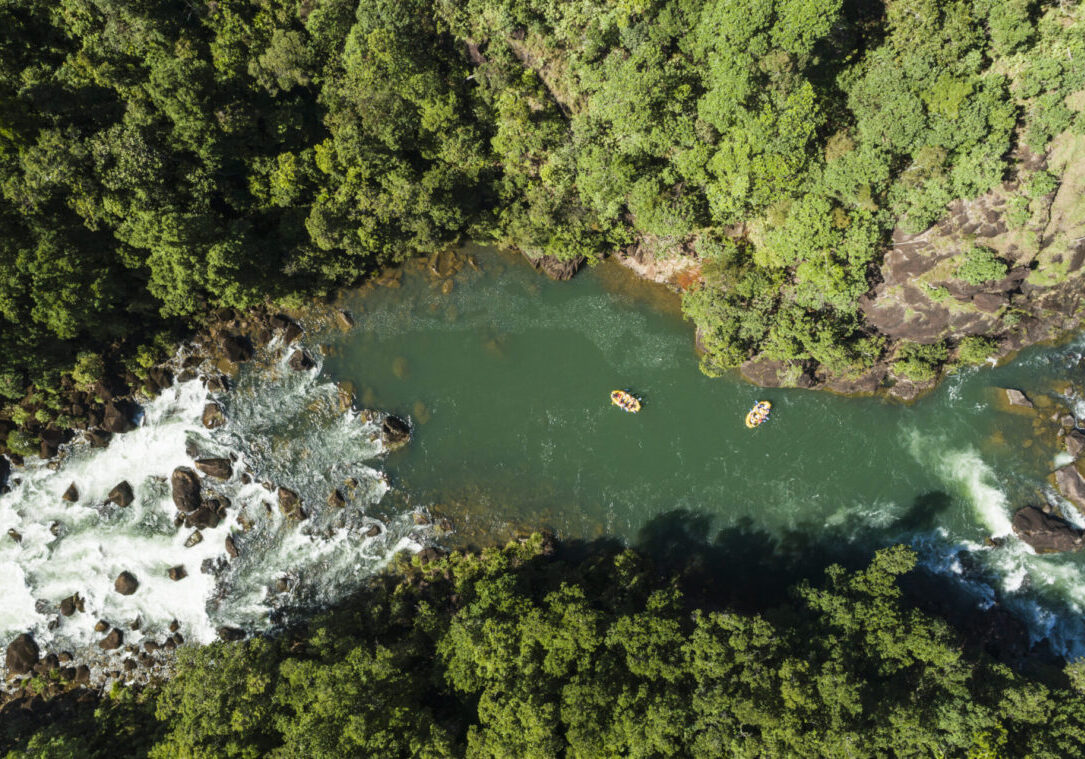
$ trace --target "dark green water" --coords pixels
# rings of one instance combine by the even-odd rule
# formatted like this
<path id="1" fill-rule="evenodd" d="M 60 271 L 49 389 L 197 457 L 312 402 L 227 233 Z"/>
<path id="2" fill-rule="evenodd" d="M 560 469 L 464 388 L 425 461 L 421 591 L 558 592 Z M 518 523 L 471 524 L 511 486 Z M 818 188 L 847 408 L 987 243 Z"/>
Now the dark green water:
<path id="1" fill-rule="evenodd" d="M 614 535 L 637 544 L 678 523 L 697 540 L 758 541 L 782 555 L 790 551 L 832 557 L 849 548 L 862 552 L 899 540 L 916 544 L 925 563 L 974 584 L 978 599 L 998 597 L 1029 611 L 1036 634 L 1048 630 L 1066 645 L 1084 638 L 1070 620 L 1085 599 L 1085 562 L 1078 556 L 1037 557 L 1012 537 L 1003 548 L 985 548 L 985 538 L 1008 535 L 1012 510 L 1027 503 L 1057 500 L 1044 479 L 1054 466 L 1055 451 L 1033 433 L 1033 417 L 999 408 L 997 387 L 1020 386 L 1036 397 L 1068 392 L 1062 385 L 1080 376 L 1081 343 L 1027 352 L 1008 367 L 962 371 L 915 405 L 797 390 L 760 390 L 736 378 L 709 379 L 699 372 L 689 324 L 680 319 L 676 298 L 611 264 L 583 273 L 567 284 L 550 282 L 514 257 L 473 249 L 480 270 L 464 267 L 450 294 L 420 269 L 406 272 L 401 288 L 382 288 L 347 300 L 358 327 L 334 340 L 324 375 L 354 382 L 360 403 L 410 416 L 416 431 L 411 445 L 386 463 L 398 497 L 449 515 L 465 540 L 504 535 L 518 528 L 549 527 L 567 539 Z M 617 387 L 632 389 L 645 401 L 642 413 L 630 416 L 610 405 L 607 393 Z M 775 404 L 771 422 L 751 432 L 742 425 L 745 412 L 761 397 Z"/>

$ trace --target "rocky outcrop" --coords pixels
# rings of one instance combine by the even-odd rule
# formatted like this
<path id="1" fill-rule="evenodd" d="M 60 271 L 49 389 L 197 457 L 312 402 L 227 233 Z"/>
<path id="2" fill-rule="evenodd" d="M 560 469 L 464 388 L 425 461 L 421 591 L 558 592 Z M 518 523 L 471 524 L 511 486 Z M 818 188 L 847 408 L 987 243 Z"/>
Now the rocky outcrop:
<path id="1" fill-rule="evenodd" d="M 1018 389 L 1006 388 L 1004 390 L 1007 402 L 1012 406 L 1028 408 L 1034 408 L 1033 402 L 1027 397 L 1025 393 Z"/>
<path id="2" fill-rule="evenodd" d="M 178 467 L 171 475 L 172 498 L 179 511 L 186 514 L 196 511 L 201 505 L 200 495 L 201 487 L 199 477 L 193 470 L 186 467 Z"/>
<path id="3" fill-rule="evenodd" d="M 410 427 L 407 422 L 393 415 L 386 415 L 382 421 L 381 426 L 381 442 L 386 451 L 393 451 L 403 447 L 409 442 L 411 434 Z"/>
<path id="4" fill-rule="evenodd" d="M 562 260 L 550 255 L 545 255 L 537 257 L 533 257 L 525 253 L 525 256 L 535 270 L 542 273 L 555 280 L 561 281 L 570 280 L 587 260 L 581 255 L 569 260 Z"/>
<path id="5" fill-rule="evenodd" d="M 1015 513 L 1012 522 L 1012 527 L 1017 536 L 1039 553 L 1074 551 L 1080 550 L 1083 546 L 1083 538 L 1084 532 L 1063 519 L 1034 506 L 1026 506 Z"/>
<path id="6" fill-rule="evenodd" d="M 1080 509 L 1085 510 L 1085 480 L 1073 465 L 1068 465 L 1055 471 L 1056 485 L 1062 495 L 1072 502 Z"/>
<path id="7" fill-rule="evenodd" d="M 123 571 L 118 576 L 115 581 L 114 585 L 116 592 L 122 595 L 131 595 L 135 593 L 139 586 L 139 581 L 131 572 Z"/>
<path id="8" fill-rule="evenodd" d="M 38 663 L 40 655 L 39 647 L 31 635 L 25 633 L 16 637 L 7 647 L 5 659 L 5 665 L 9 673 L 15 675 L 29 674 Z"/>
<path id="9" fill-rule="evenodd" d="M 222 407 L 216 403 L 212 402 L 206 404 L 201 415 L 201 421 L 204 427 L 208 429 L 215 429 L 225 425 L 226 419 Z"/>
<path id="10" fill-rule="evenodd" d="M 117 434 L 127 432 L 135 428 L 135 425 L 130 418 L 130 414 L 132 410 L 127 404 L 117 401 L 110 401 L 105 407 L 103 414 L 103 418 L 100 426 L 105 430 L 111 433 Z"/>
<path id="11" fill-rule="evenodd" d="M 315 363 L 306 350 L 299 349 L 294 351 L 288 360 L 288 366 L 295 371 L 308 371 L 314 367 Z"/>
<path id="12" fill-rule="evenodd" d="M 231 460 L 224 458 L 202 458 L 195 461 L 195 467 L 201 472 L 210 477 L 222 480 L 229 480 L 233 473 Z"/>
<path id="13" fill-rule="evenodd" d="M 279 487 L 277 491 L 278 503 L 280 510 L 285 517 L 292 519 L 300 520 L 307 518 L 302 506 L 302 502 L 298 494 L 294 491 L 284 487 Z"/>
<path id="14" fill-rule="evenodd" d="M 72 482 L 62 496 L 62 500 L 72 503 L 79 501 L 79 492 L 76 483 Z"/>
<path id="15" fill-rule="evenodd" d="M 130 484 L 126 481 L 122 481 L 109 492 L 107 499 L 107 503 L 113 503 L 120 507 L 125 508 L 129 506 L 134 500 L 134 493 Z"/>
<path id="16" fill-rule="evenodd" d="M 233 363 L 248 361 L 253 357 L 254 352 L 252 342 L 247 337 L 234 335 L 223 335 L 220 339 L 219 345 L 222 355 L 229 361 Z"/>

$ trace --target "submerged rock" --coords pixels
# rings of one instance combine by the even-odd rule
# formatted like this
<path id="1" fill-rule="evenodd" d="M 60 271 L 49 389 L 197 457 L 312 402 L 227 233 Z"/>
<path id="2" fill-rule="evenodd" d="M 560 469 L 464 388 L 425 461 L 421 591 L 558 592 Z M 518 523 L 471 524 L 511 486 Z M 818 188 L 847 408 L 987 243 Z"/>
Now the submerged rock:
<path id="1" fill-rule="evenodd" d="M 233 475 L 232 465 L 229 459 L 223 458 L 203 458 L 195 461 L 196 468 L 208 476 L 223 480 L 227 480 Z"/>
<path id="2" fill-rule="evenodd" d="M 139 586 L 139 581 L 131 572 L 123 571 L 117 577 L 114 584 L 116 591 L 122 595 L 131 595 L 135 593 Z"/>
<path id="3" fill-rule="evenodd" d="M 1004 388 L 1007 401 L 1011 406 L 1015 406 L 1027 408 L 1034 408 L 1033 402 L 1027 397 L 1025 393 L 1020 390 L 1011 388 Z"/>
<path id="4" fill-rule="evenodd" d="M 410 427 L 407 422 L 393 415 L 388 415 L 383 420 L 381 426 L 381 438 L 382 444 L 386 450 L 391 451 L 399 449 L 408 443 L 410 439 L 411 433 Z"/>
<path id="5" fill-rule="evenodd" d="M 122 481 L 111 490 L 106 500 L 121 507 L 128 507 L 134 500 L 134 493 L 130 484 L 126 481 Z"/>
<path id="6" fill-rule="evenodd" d="M 171 475 L 172 498 L 178 510 L 186 514 L 196 511 L 201 505 L 200 495 L 201 487 L 199 478 L 195 471 L 187 467 L 177 467 Z"/>
<path id="7" fill-rule="evenodd" d="M 5 665 L 9 673 L 15 675 L 21 675 L 30 673 L 39 660 L 40 652 L 39 647 L 31 635 L 24 633 L 15 638 L 7 647 L 5 659 Z"/>
<path id="8" fill-rule="evenodd" d="M 1074 551 L 1082 549 L 1084 531 L 1080 530 L 1062 518 L 1045 512 L 1034 506 L 1027 506 L 1014 513 L 1012 527 L 1019 538 L 1040 553 Z"/>
<path id="9" fill-rule="evenodd" d="M 204 427 L 208 429 L 214 429 L 224 426 L 226 422 L 225 416 L 222 407 L 216 403 L 212 402 L 206 404 L 203 410 L 201 420 Z"/>

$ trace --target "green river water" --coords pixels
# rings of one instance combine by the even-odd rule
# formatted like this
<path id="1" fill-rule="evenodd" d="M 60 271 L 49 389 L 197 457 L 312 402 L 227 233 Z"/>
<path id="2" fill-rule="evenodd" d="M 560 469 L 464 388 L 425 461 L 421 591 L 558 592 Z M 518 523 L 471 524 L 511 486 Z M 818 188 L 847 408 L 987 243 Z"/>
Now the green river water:
<path id="1" fill-rule="evenodd" d="M 1076 618 L 1085 596 L 1085 559 L 1075 555 L 1037 556 L 1012 536 L 1009 523 L 1014 508 L 1046 500 L 1077 518 L 1046 484 L 1057 453 L 1033 432 L 1033 416 L 1001 408 L 999 387 L 1021 387 L 1035 397 L 1068 393 L 1063 384 L 1080 375 L 1081 342 L 1027 351 L 1006 367 L 967 370 L 949 378 L 934 393 L 911 406 L 876 398 L 845 398 L 818 391 L 759 389 L 735 377 L 710 379 L 699 372 L 689 324 L 680 317 L 677 297 L 608 263 L 559 284 L 537 274 L 516 257 L 473 248 L 477 268 L 463 267 L 450 294 L 418 266 L 407 272 L 398 288 L 378 288 L 346 299 L 357 328 L 333 339 L 322 371 L 326 378 L 353 381 L 361 404 L 409 416 L 416 432 L 410 446 L 386 460 L 395 499 L 451 517 L 461 541 L 478 543 L 523 529 L 550 528 L 565 539 L 617 536 L 631 544 L 648 544 L 678 533 L 686 539 L 769 553 L 784 562 L 799 554 L 816 562 L 900 541 L 915 544 L 925 565 L 955 577 L 981 604 L 997 598 L 1025 614 L 1035 635 L 1050 634 L 1057 645 L 1074 650 L 1085 637 Z M 610 389 L 629 388 L 645 400 L 641 414 L 627 415 L 608 403 Z M 762 397 L 775 404 L 771 422 L 751 432 L 742 423 L 747 410 Z M 1004 547 L 990 548 L 985 539 L 1009 535 Z"/>

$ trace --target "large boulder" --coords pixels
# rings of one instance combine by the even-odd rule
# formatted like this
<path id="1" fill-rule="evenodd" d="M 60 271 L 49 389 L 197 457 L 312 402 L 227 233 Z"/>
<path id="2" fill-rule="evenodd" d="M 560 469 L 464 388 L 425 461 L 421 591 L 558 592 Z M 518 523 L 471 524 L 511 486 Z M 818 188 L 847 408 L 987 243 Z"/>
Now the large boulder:
<path id="1" fill-rule="evenodd" d="M 139 581 L 131 572 L 123 571 L 117 577 L 114 584 L 115 590 L 122 595 L 131 595 L 135 593 L 139 586 Z"/>
<path id="2" fill-rule="evenodd" d="M 200 493 L 201 487 L 199 478 L 195 471 L 187 467 L 177 467 L 171 475 L 172 498 L 179 511 L 187 514 L 196 511 L 201 505 Z"/>
<path id="3" fill-rule="evenodd" d="M 130 484 L 126 481 L 122 481 L 110 491 L 107 498 L 107 502 L 116 504 L 118 506 L 124 508 L 128 507 L 134 500 L 134 493 Z"/>
<path id="4" fill-rule="evenodd" d="M 408 443 L 410 439 L 411 433 L 410 427 L 407 422 L 393 415 L 388 415 L 383 420 L 381 426 L 381 439 L 383 447 L 389 451 L 395 450 L 402 447 Z"/>
<path id="5" fill-rule="evenodd" d="M 207 476 L 223 480 L 228 480 L 233 473 L 231 460 L 224 458 L 202 458 L 195 461 L 196 468 Z"/>
<path id="6" fill-rule="evenodd" d="M 128 410 L 124 405 L 111 401 L 105 407 L 101 427 L 111 433 L 121 433 L 128 432 L 136 427 L 129 417 Z"/>
<path id="7" fill-rule="evenodd" d="M 213 429 L 225 426 L 226 420 L 222 407 L 218 403 L 210 402 L 205 405 L 202 413 L 201 420 L 204 427 L 208 429 Z"/>
<path id="8" fill-rule="evenodd" d="M 279 507 L 284 516 L 293 519 L 304 519 L 306 515 L 302 507 L 302 503 L 298 494 L 294 491 L 284 487 L 279 487 L 277 491 L 278 501 Z"/>
<path id="9" fill-rule="evenodd" d="M 292 354 L 288 360 L 288 366 L 295 371 L 306 371 L 312 369 L 316 364 L 306 350 L 300 349 L 296 349 Z"/>
<path id="10" fill-rule="evenodd" d="M 79 501 L 79 492 L 76 483 L 72 482 L 62 496 L 62 500 L 72 503 Z"/>
<path id="11" fill-rule="evenodd" d="M 1027 408 L 1034 408 L 1034 404 L 1027 396 L 1024 392 L 1018 389 L 1010 388 L 1004 388 L 1007 401 L 1011 406 L 1015 406 Z"/>
<path id="12" fill-rule="evenodd" d="M 241 336 L 225 335 L 221 338 L 220 345 L 223 356 L 231 362 L 235 363 L 250 360 L 253 355 L 253 348 L 251 342 L 246 338 Z"/>
<path id="13" fill-rule="evenodd" d="M 1062 494 L 1079 508 L 1085 510 L 1085 480 L 1073 465 L 1067 465 L 1055 471 L 1055 478 L 1057 487 Z"/>
<path id="14" fill-rule="evenodd" d="M 31 635 L 24 633 L 15 638 L 7 647 L 5 661 L 5 665 L 9 673 L 15 675 L 21 675 L 29 673 L 39 661 L 40 651 L 38 646 Z"/>
<path id="15" fill-rule="evenodd" d="M 114 650 L 120 648 L 123 644 L 124 636 L 122 631 L 114 627 L 107 636 L 98 642 L 98 646 L 103 650 Z"/>
<path id="16" fill-rule="evenodd" d="M 1034 506 L 1027 506 L 1014 513 L 1012 527 L 1019 538 L 1040 553 L 1072 551 L 1080 550 L 1083 546 L 1083 532 L 1065 520 Z"/>

